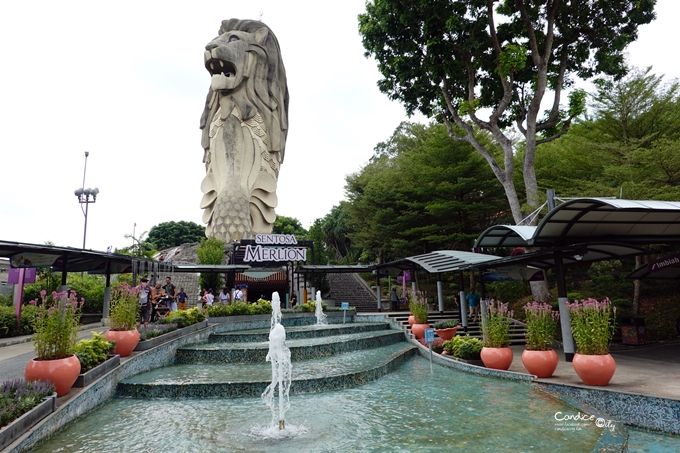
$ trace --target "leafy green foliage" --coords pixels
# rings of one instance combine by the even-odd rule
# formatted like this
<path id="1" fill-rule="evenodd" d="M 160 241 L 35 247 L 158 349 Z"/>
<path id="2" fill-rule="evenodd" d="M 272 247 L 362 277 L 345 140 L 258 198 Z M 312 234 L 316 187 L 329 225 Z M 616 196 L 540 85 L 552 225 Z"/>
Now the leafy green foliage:
<path id="1" fill-rule="evenodd" d="M 260 299 L 255 303 L 250 304 L 248 303 L 237 301 L 229 305 L 224 305 L 220 304 L 211 306 L 207 309 L 209 317 L 219 317 L 245 315 L 270 314 L 272 311 L 271 302 Z"/>
<path id="2" fill-rule="evenodd" d="M 149 232 L 147 239 L 157 250 L 161 250 L 187 243 L 192 243 L 199 242 L 205 238 L 205 227 L 189 221 L 171 221 L 161 223 L 152 227 Z"/>
<path id="3" fill-rule="evenodd" d="M 76 341 L 79 324 L 80 313 L 79 309 L 83 302 L 78 300 L 74 291 L 69 294 L 65 292 L 52 292 L 51 300 L 47 297 L 47 293 L 42 291 L 40 300 L 31 301 L 31 304 L 36 306 L 38 310 L 34 327 L 33 341 L 37 360 L 50 360 L 66 358 L 72 355 Z"/>
<path id="4" fill-rule="evenodd" d="M 449 321 L 444 321 L 436 323 L 433 326 L 434 329 L 444 329 L 453 328 L 459 325 L 457 320 L 447 320 Z"/>
<path id="5" fill-rule="evenodd" d="M 317 301 L 314 300 L 299 304 L 294 307 L 294 311 L 300 311 L 304 313 L 315 313 L 316 311 L 316 302 Z M 322 309 L 324 312 L 327 311 L 327 304 L 321 302 Z"/>
<path id="6" fill-rule="evenodd" d="M 503 219 L 503 212 L 506 208 L 502 189 L 481 157 L 477 155 L 471 146 L 454 142 L 449 139 L 444 126 L 401 123 L 388 142 L 377 144 L 373 159 L 360 171 L 347 177 L 346 190 L 348 202 L 341 207 L 348 215 L 343 220 L 345 225 L 344 236 L 350 238 L 353 245 L 364 250 L 363 261 L 388 261 L 413 254 L 414 249 L 422 253 L 440 249 L 470 249 L 479 231 Z M 345 245 L 336 239 L 338 250 Z"/>
<path id="7" fill-rule="evenodd" d="M 477 338 L 471 337 L 468 335 L 462 336 L 458 335 L 449 340 L 445 341 L 443 344 L 445 351 L 457 358 L 460 358 L 466 360 L 481 360 L 480 354 L 483 347 L 483 342 Z"/>
<path id="8" fill-rule="evenodd" d="M 163 324 L 168 323 L 175 323 L 180 328 L 192 325 L 205 320 L 205 314 L 196 307 L 188 310 L 180 310 L 175 312 L 171 312 L 163 318 L 159 318 L 158 322 Z"/>
<path id="9" fill-rule="evenodd" d="M 111 330 L 118 331 L 125 331 L 135 329 L 138 318 L 139 308 L 139 301 L 138 288 L 131 287 L 126 283 L 112 289 L 111 294 L 110 312 L 109 317 L 111 325 Z"/>
<path id="10" fill-rule="evenodd" d="M 90 339 L 84 339 L 80 340 L 75 344 L 74 351 L 80 362 L 81 366 L 81 374 L 90 370 L 108 359 L 108 355 L 112 352 L 115 345 L 115 341 L 110 341 L 105 338 L 104 335 L 93 331 Z"/>
<path id="11" fill-rule="evenodd" d="M 567 111 L 559 104 L 563 90 L 571 85 L 574 77 L 589 78 L 602 73 L 620 78 L 626 71 L 624 56 L 626 46 L 637 38 L 638 27 L 654 19 L 654 0 L 595 0 L 575 7 L 570 2 L 554 2 L 540 5 L 535 2 L 483 2 L 475 0 L 376 0 L 366 3 L 366 13 L 359 15 L 359 28 L 366 56 L 375 58 L 383 78 L 378 83 L 379 89 L 391 99 L 401 101 L 409 115 L 417 111 L 460 129 L 448 131 L 453 140 L 470 142 L 485 159 L 504 188 L 515 221 L 520 221 L 524 214 L 514 180 L 514 157 L 517 152 L 510 134 L 503 131 L 513 123 L 525 137 L 522 167 L 528 210 L 538 207 L 540 201 L 534 168 L 535 148 L 542 142 L 553 140 L 568 130 L 572 121 L 580 111 L 578 99 L 574 99 Z M 503 152 L 501 160 L 478 137 L 479 128 L 490 132 Z M 537 116 L 548 91 L 553 91 L 550 113 L 541 119 Z M 487 121 L 477 117 L 482 110 L 491 112 Z"/>
<path id="12" fill-rule="evenodd" d="M 141 325 L 138 329 L 140 333 L 140 341 L 144 341 L 152 339 L 160 336 L 167 333 L 174 331 L 178 329 L 178 325 L 174 323 L 159 323 L 157 324 L 150 324 L 147 326 Z"/>
<path id="13" fill-rule="evenodd" d="M 486 339 L 485 346 L 495 348 L 508 347 L 510 344 L 509 329 L 512 322 L 513 311 L 508 309 L 508 304 L 504 304 L 499 301 L 490 300 L 487 306 L 487 316 L 486 323 L 483 323 L 483 329 Z"/>
<path id="14" fill-rule="evenodd" d="M 197 249 L 198 263 L 201 264 L 210 264 L 217 265 L 221 264 L 224 256 L 224 243 L 218 239 L 210 237 L 212 238 L 203 239 Z M 199 280 L 200 287 L 206 289 L 212 288 L 214 291 L 221 287 L 221 275 L 214 273 L 201 273 Z"/>
<path id="15" fill-rule="evenodd" d="M 291 234 L 295 235 L 299 239 L 305 239 L 308 232 L 302 226 L 300 222 L 297 218 L 288 217 L 280 215 L 277 215 L 276 219 L 273 226 L 273 234 Z"/>
<path id="16" fill-rule="evenodd" d="M 591 299 L 580 301 L 576 301 L 568 305 L 569 309 L 572 332 L 578 354 L 600 355 L 607 354 L 615 329 L 615 310 L 608 299 L 601 301 Z"/>
<path id="17" fill-rule="evenodd" d="M 526 315 L 526 330 L 527 350 L 544 351 L 552 349 L 552 345 L 555 339 L 557 331 L 557 321 L 559 318 L 559 313 L 553 310 L 552 305 L 545 303 L 539 303 L 535 301 L 531 303 L 528 303 L 523 307 Z"/>
<path id="18" fill-rule="evenodd" d="M 34 333 L 34 326 L 38 311 L 38 308 L 32 305 L 23 305 L 22 307 L 20 321 L 20 327 L 17 327 L 17 320 L 14 307 L 0 306 L 0 338 L 29 335 Z"/>

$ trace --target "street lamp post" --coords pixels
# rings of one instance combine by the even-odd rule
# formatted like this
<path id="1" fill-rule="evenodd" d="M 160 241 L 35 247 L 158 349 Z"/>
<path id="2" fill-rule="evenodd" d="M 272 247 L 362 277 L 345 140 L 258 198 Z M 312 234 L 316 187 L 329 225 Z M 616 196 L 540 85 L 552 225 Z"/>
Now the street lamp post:
<path id="1" fill-rule="evenodd" d="M 86 241 L 87 224 L 89 203 L 96 203 L 96 198 L 99 192 L 99 188 L 84 188 L 85 181 L 85 177 L 87 162 L 87 157 L 89 156 L 89 152 L 85 151 L 85 161 L 83 181 L 83 186 L 75 190 L 74 193 L 78 199 L 85 218 L 84 224 L 83 247 L 81 248 L 85 249 Z M 84 203 L 85 208 L 81 207 Z"/>

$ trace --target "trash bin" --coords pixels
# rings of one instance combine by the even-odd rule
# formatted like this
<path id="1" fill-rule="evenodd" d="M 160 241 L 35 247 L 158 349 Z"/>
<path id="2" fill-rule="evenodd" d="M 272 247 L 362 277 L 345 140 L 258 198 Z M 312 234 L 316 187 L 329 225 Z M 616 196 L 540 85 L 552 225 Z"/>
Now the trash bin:
<path id="1" fill-rule="evenodd" d="M 636 345 L 642 345 L 647 343 L 644 318 L 640 317 L 628 317 L 621 319 L 621 324 L 622 340 L 623 344 Z"/>

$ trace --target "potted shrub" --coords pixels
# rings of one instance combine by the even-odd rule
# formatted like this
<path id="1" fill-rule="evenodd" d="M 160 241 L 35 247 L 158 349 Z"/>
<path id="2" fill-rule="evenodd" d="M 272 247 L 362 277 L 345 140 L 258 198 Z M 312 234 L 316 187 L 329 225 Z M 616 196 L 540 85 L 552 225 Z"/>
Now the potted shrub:
<path id="1" fill-rule="evenodd" d="M 429 310 L 426 297 L 419 291 L 414 291 L 411 295 L 410 310 L 414 317 L 414 323 L 411 327 L 411 331 L 415 335 L 416 339 L 420 339 L 424 337 L 424 330 L 430 328 L 430 326 L 427 322 Z"/>
<path id="2" fill-rule="evenodd" d="M 484 365 L 481 361 L 480 354 L 483 347 L 483 342 L 476 338 L 466 335 L 464 336 L 456 336 L 450 340 L 444 342 L 443 345 L 446 354 L 454 356 L 456 358 L 471 364 Z"/>
<path id="3" fill-rule="evenodd" d="M 34 326 L 35 332 L 33 336 L 36 357 L 29 362 L 25 371 L 25 377 L 27 381 L 42 380 L 48 380 L 54 384 L 58 396 L 65 395 L 73 385 L 80 372 L 80 363 L 74 353 L 74 348 L 79 327 L 80 308 L 84 302 L 83 298 L 78 302 L 75 292 L 53 292 L 51 301 L 47 298 L 47 294 L 44 290 L 40 293 L 41 301 L 33 300 L 29 303 L 38 307 L 38 311 Z"/>
<path id="4" fill-rule="evenodd" d="M 510 347 L 509 328 L 512 322 L 513 311 L 508 309 L 507 305 L 499 301 L 491 300 L 488 305 L 486 323 L 483 323 L 483 329 L 485 336 L 485 343 L 480 355 L 485 367 L 503 370 L 507 370 L 511 365 L 513 358 L 513 353 Z"/>
<path id="5" fill-rule="evenodd" d="M 616 368 L 616 364 L 613 358 L 609 353 L 609 348 L 615 329 L 615 317 L 616 309 L 608 299 L 601 301 L 591 298 L 580 302 L 575 300 L 572 304 L 567 303 L 570 315 L 572 332 L 577 352 L 574 357 L 572 364 L 576 373 L 586 385 L 593 385 L 602 386 L 607 385 L 614 374 Z"/>
<path id="6" fill-rule="evenodd" d="M 559 313 L 553 310 L 550 304 L 534 302 L 528 303 L 523 307 L 526 315 L 526 348 L 522 354 L 522 363 L 528 372 L 540 378 L 546 378 L 552 376 L 558 364 L 558 357 L 556 352 L 551 348 L 557 332 L 557 321 L 559 318 Z"/>
<path id="7" fill-rule="evenodd" d="M 116 342 L 114 353 L 124 357 L 129 356 L 136 346 L 139 341 L 140 336 L 136 328 L 137 323 L 139 306 L 138 297 L 138 288 L 131 287 L 126 282 L 112 290 L 111 296 L 110 315 L 109 313 L 110 327 L 105 334 L 105 339 Z"/>
<path id="8" fill-rule="evenodd" d="M 459 327 L 457 320 L 450 320 L 446 321 L 435 323 L 433 327 L 438 337 L 445 341 L 450 340 L 454 337 Z"/>
<path id="9" fill-rule="evenodd" d="M 93 331 L 91 338 L 79 340 L 76 344 L 74 351 L 80 362 L 81 366 L 81 371 L 73 387 L 84 387 L 110 370 L 119 364 L 119 356 L 110 354 L 113 350 L 115 346 L 115 342 L 107 340 L 104 335 Z"/>

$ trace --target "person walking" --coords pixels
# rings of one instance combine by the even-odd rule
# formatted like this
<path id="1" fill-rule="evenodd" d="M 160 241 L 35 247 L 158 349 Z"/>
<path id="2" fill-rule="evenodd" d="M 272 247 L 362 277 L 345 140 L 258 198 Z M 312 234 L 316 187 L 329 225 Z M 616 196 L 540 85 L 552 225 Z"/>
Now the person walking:
<path id="1" fill-rule="evenodd" d="M 173 312 L 178 310 L 176 299 L 177 299 L 176 292 L 176 287 L 171 283 L 171 277 L 166 277 L 165 282 L 164 290 L 167 298 L 169 298 L 167 302 L 168 306 Z"/>
<path id="2" fill-rule="evenodd" d="M 219 301 L 221 304 L 228 305 L 230 304 L 230 298 L 228 289 L 224 286 L 219 294 Z"/>
<path id="3" fill-rule="evenodd" d="M 238 286 L 234 292 L 234 301 L 241 301 L 243 298 L 243 293 L 240 288 Z"/>
<path id="4" fill-rule="evenodd" d="M 181 287 L 179 292 L 177 293 L 178 307 L 179 310 L 185 310 L 187 309 L 187 305 L 186 305 L 188 297 L 186 293 L 184 292 L 184 288 Z"/>
<path id="5" fill-rule="evenodd" d="M 480 297 L 475 293 L 475 289 L 473 287 L 467 295 L 466 298 L 470 312 L 469 316 L 470 320 L 474 314 L 474 322 L 478 322 L 479 315 Z"/>
<path id="6" fill-rule="evenodd" d="M 143 322 L 145 327 L 148 327 L 149 322 L 151 315 L 151 310 L 152 302 L 154 295 L 152 288 L 148 284 L 148 279 L 144 277 L 140 279 L 140 285 L 136 288 L 138 288 L 138 292 L 140 309 L 140 319 L 137 325 L 138 329 Z"/>

